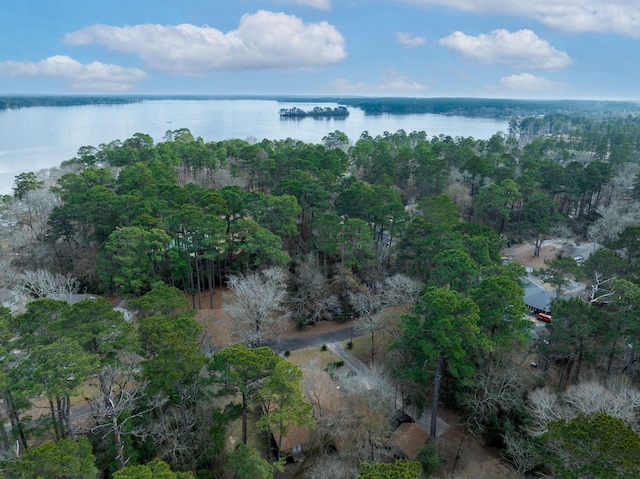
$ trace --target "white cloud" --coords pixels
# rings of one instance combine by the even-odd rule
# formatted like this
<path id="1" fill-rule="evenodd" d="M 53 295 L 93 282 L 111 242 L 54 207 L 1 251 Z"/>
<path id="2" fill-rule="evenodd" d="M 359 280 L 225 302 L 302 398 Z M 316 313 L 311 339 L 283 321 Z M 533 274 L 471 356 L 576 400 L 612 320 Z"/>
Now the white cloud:
<path id="1" fill-rule="evenodd" d="M 405 2 L 425 7 L 442 6 L 479 14 L 527 16 L 561 31 L 574 32 L 615 33 L 636 38 L 640 38 L 640 3 L 636 0 L 538 0 L 534 1 L 514 0 L 401 0 Z"/>
<path id="2" fill-rule="evenodd" d="M 26 62 L 8 61 L 0 62 L 0 76 L 15 77 L 48 77 L 62 80 L 68 83 L 73 90 L 92 90 L 125 91 L 134 87 L 136 83 L 146 78 L 145 72 L 136 68 L 125 68 L 117 65 L 94 62 L 87 64 L 83 64 L 67 56 L 56 55 L 37 62 Z"/>
<path id="3" fill-rule="evenodd" d="M 396 39 L 396 43 L 402 45 L 409 47 L 417 47 L 426 44 L 426 39 L 423 37 L 413 35 L 415 34 L 404 32 L 396 32 L 395 35 Z"/>
<path id="4" fill-rule="evenodd" d="M 525 67 L 534 69 L 555 70 L 564 68 L 572 62 L 569 55 L 552 47 L 547 41 L 539 38 L 533 31 L 526 29 L 520 30 L 512 33 L 503 29 L 499 29 L 487 34 L 481 34 L 477 36 L 470 36 L 458 31 L 439 40 L 440 45 L 456 50 L 465 58 L 487 64 L 506 64 L 518 67 Z"/>
<path id="5" fill-rule="evenodd" d="M 390 69 L 381 75 L 379 84 L 369 84 L 362 82 L 353 82 L 344 78 L 339 78 L 332 81 L 330 85 L 335 92 L 345 94 L 372 94 L 395 95 L 414 94 L 423 92 L 427 89 L 426 86 L 407 77 L 403 73 L 393 69 Z"/>
<path id="6" fill-rule="evenodd" d="M 290 70 L 313 69 L 337 62 L 346 56 L 344 37 L 328 22 L 306 23 L 294 16 L 261 10 L 255 13 L 242 16 L 237 30 L 224 33 L 212 27 L 187 24 L 168 26 L 153 24 L 119 27 L 104 25 L 94 25 L 66 35 L 64 39 L 67 43 L 78 45 L 98 44 L 119 52 L 138 55 L 150 67 L 159 71 L 189 75 L 195 75 L 214 70 L 265 69 Z"/>
<path id="7" fill-rule="evenodd" d="M 516 74 L 501 78 L 500 81 L 500 87 L 502 91 L 507 90 L 511 92 L 519 92 L 526 93 L 543 91 L 548 93 L 565 89 L 567 85 L 557 82 L 552 82 L 542 77 L 526 73 Z"/>
<path id="8" fill-rule="evenodd" d="M 327 11 L 331 9 L 331 0 L 280 0 L 286 3 L 291 3 L 310 6 L 318 9 Z"/>

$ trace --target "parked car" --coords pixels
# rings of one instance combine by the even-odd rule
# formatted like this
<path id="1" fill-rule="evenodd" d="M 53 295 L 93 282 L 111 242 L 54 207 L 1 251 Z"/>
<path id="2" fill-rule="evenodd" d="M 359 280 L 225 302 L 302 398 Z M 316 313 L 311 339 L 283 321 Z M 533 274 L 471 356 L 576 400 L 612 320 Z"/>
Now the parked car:
<path id="1" fill-rule="evenodd" d="M 551 315 L 543 312 L 539 312 L 538 314 L 537 312 L 536 318 L 541 321 L 548 323 L 552 323 L 552 319 Z"/>

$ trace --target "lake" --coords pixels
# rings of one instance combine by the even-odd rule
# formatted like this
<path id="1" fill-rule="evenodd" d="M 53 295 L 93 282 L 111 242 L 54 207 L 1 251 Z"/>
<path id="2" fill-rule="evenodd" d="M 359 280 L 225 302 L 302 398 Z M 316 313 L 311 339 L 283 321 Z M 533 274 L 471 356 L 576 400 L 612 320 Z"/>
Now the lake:
<path id="1" fill-rule="evenodd" d="M 206 141 L 216 141 L 233 138 L 280 139 L 290 138 L 318 144 L 326 134 L 339 129 L 354 143 L 364 130 L 373 136 L 402 129 L 409 133 L 413 131 L 425 131 L 429 137 L 441 135 L 460 136 L 487 139 L 499 131 L 507 132 L 508 120 L 501 119 L 425 114 L 395 115 L 365 115 L 361 109 L 349 108 L 350 115 L 344 119 L 326 118 L 280 119 L 279 109 L 298 107 L 307 111 L 316 106 L 335 108 L 336 103 L 292 103 L 269 100 L 148 100 L 138 103 L 119 105 L 93 105 L 66 107 L 34 107 L 0 111 L 0 194 L 10 194 L 15 176 L 22 172 L 53 168 L 74 157 L 81 146 L 97 146 L 117 139 L 124 140 L 136 133 L 150 134 L 156 142 L 162 141 L 167 130 L 187 128 L 197 137 L 201 137 Z"/>

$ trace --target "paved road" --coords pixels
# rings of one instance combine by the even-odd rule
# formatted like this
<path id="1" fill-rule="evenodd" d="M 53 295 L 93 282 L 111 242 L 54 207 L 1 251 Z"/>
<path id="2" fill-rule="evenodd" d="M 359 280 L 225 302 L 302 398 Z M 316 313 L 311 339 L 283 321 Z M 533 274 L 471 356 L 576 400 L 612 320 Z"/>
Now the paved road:
<path id="1" fill-rule="evenodd" d="M 286 351 L 292 351 L 332 343 L 338 343 L 350 339 L 352 335 L 351 328 L 348 327 L 340 330 L 317 334 L 316 335 L 304 336 L 288 339 L 277 340 L 269 344 L 268 345 L 277 353 L 282 353 Z"/>

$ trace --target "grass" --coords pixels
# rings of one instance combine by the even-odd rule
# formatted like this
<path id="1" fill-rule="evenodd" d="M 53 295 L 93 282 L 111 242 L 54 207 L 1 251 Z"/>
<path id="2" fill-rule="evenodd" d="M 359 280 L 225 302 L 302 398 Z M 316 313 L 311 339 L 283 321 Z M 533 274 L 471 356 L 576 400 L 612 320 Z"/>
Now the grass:
<path id="1" fill-rule="evenodd" d="M 300 366 L 313 360 L 316 360 L 319 368 L 324 369 L 329 364 L 339 360 L 339 359 L 329 351 L 320 351 L 321 348 L 315 347 L 305 349 L 292 351 L 287 359 L 296 365 Z"/>

